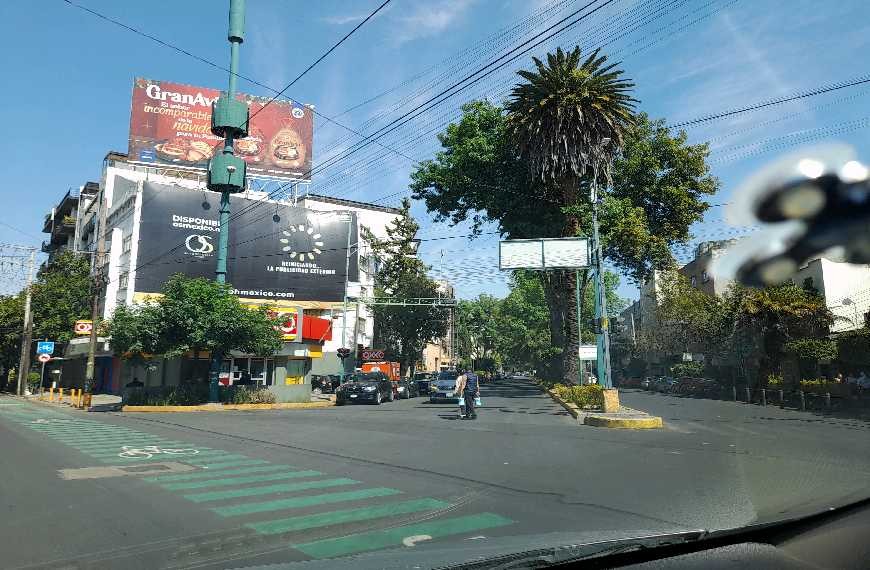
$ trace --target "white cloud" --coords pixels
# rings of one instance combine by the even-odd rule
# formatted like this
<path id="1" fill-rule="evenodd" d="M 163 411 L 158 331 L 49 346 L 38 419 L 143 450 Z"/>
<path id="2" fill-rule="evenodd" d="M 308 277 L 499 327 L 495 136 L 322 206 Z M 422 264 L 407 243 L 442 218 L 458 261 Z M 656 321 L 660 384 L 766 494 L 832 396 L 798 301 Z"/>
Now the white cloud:
<path id="1" fill-rule="evenodd" d="M 325 17 L 321 19 L 328 24 L 337 25 L 343 25 L 351 23 L 357 23 L 362 21 L 368 14 L 360 14 L 358 15 L 351 15 L 335 16 Z"/>
<path id="2" fill-rule="evenodd" d="M 476 0 L 441 0 L 421 3 L 410 13 L 396 18 L 401 28 L 395 39 L 400 43 L 436 35 L 444 31 L 456 22 Z"/>

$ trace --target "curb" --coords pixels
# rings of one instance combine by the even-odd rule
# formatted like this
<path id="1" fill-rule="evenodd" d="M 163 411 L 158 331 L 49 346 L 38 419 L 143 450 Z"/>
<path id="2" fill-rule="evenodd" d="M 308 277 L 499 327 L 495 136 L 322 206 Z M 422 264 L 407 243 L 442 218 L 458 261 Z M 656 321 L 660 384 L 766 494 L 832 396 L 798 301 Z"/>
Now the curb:
<path id="1" fill-rule="evenodd" d="M 320 409 L 334 407 L 334 404 L 330 402 L 314 402 L 306 403 L 301 403 L 248 404 L 233 404 L 211 405 L 207 404 L 186 406 L 139 406 L 125 405 L 121 407 L 121 412 L 165 413 L 186 412 L 212 412 L 235 411 L 279 410 L 288 409 Z"/>
<path id="2" fill-rule="evenodd" d="M 554 401 L 560 405 L 574 418 L 579 421 L 581 412 L 580 408 L 575 404 L 564 401 L 551 390 L 547 389 L 545 391 Z"/>
<path id="3" fill-rule="evenodd" d="M 583 421 L 584 425 L 596 427 L 632 429 L 655 429 L 663 427 L 663 422 L 661 417 L 653 416 L 620 418 L 590 414 L 585 417 Z"/>
<path id="4" fill-rule="evenodd" d="M 663 427 L 663 421 L 661 417 L 650 415 L 638 410 L 621 406 L 629 414 L 606 414 L 599 412 L 585 412 L 576 405 L 562 399 L 549 389 L 543 390 L 557 403 L 563 407 L 573 417 L 580 423 L 593 427 L 617 428 L 626 429 L 657 429 Z M 632 413 L 636 417 L 631 417 Z"/>

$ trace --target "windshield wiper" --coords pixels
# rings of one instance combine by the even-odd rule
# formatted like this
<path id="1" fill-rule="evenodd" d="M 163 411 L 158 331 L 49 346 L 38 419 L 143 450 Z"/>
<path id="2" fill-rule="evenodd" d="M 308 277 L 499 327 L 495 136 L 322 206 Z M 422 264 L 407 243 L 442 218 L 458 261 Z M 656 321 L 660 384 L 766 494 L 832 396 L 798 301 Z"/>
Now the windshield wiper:
<path id="1" fill-rule="evenodd" d="M 442 570 L 507 570 L 543 568 L 618 554 L 696 541 L 707 536 L 708 532 L 703 530 L 639 537 L 585 544 L 574 544 L 542 548 L 499 556 L 480 561 L 465 562 L 461 564 L 442 567 Z"/>

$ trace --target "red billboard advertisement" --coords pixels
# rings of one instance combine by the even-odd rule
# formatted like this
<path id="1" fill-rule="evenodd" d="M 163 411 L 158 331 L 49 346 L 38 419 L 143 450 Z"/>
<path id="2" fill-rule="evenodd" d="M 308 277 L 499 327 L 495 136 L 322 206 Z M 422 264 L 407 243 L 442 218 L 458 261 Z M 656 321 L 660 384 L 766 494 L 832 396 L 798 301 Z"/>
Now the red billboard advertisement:
<path id="1" fill-rule="evenodd" d="M 206 168 L 210 157 L 222 148 L 224 140 L 210 133 L 212 102 L 221 95 L 219 90 L 136 77 L 133 88 L 128 154 L 130 161 L 200 168 Z M 269 98 L 238 94 L 237 98 L 248 104 L 251 118 L 249 136 L 236 142 L 235 152 L 247 162 L 248 175 L 309 180 L 312 162 L 313 110 L 296 102 L 287 100 L 276 100 L 269 103 Z"/>

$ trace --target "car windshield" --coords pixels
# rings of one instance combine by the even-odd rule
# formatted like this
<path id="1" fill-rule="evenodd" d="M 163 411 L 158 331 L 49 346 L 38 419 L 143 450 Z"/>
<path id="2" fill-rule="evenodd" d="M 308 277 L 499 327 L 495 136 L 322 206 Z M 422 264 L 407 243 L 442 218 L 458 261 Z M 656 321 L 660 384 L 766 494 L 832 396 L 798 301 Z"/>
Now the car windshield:
<path id="1" fill-rule="evenodd" d="M 7 0 L 0 4 L 6 52 L 0 117 L 6 149 L 0 197 L 0 440 L 0 561 L 3 568 L 354 568 L 476 568 L 503 554 L 496 567 L 544 566 L 548 559 L 511 559 L 512 552 L 667 534 L 738 529 L 821 512 L 870 497 L 870 68 L 870 0 L 473 0 L 215 1 Z M 866 539 L 843 547 L 867 553 Z"/>
<path id="2" fill-rule="evenodd" d="M 370 382 L 382 380 L 385 377 L 379 373 L 356 373 L 348 377 L 350 382 Z"/>

